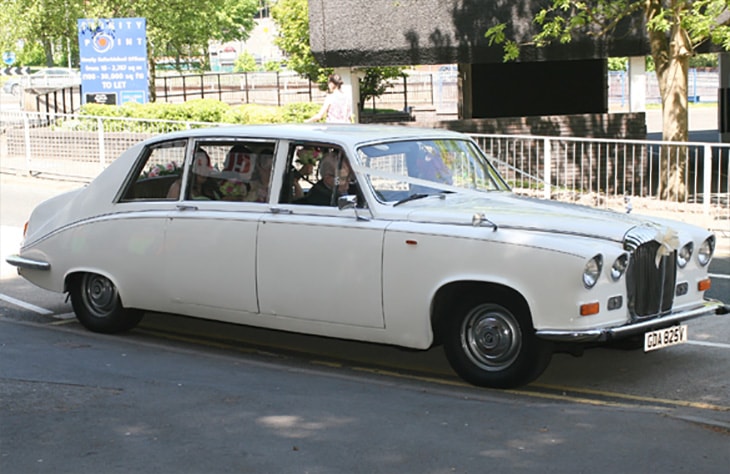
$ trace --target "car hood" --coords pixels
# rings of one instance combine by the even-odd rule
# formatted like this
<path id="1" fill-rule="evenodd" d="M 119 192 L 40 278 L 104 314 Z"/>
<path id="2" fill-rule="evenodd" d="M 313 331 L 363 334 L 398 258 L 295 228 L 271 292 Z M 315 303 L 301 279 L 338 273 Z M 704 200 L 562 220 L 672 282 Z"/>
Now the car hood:
<path id="1" fill-rule="evenodd" d="M 483 197 L 474 195 L 444 194 L 442 199 L 433 196 L 403 204 L 407 209 L 407 219 L 412 222 L 472 225 L 475 214 L 480 216 L 482 226 L 495 226 L 499 228 L 514 228 L 572 235 L 578 235 L 612 241 L 622 242 L 628 231 L 636 226 L 647 226 L 654 227 L 659 231 L 665 230 L 660 220 L 646 216 L 627 214 L 609 210 L 597 209 L 581 205 L 544 200 L 519 196 L 512 193 L 492 192 Z"/>

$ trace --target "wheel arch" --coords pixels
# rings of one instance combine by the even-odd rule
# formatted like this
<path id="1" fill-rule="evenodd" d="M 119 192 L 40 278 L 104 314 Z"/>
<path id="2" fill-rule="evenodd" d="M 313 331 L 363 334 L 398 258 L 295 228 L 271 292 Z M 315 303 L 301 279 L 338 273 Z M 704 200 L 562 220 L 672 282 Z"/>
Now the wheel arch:
<path id="1" fill-rule="evenodd" d="M 124 292 L 116 278 L 112 275 L 106 272 L 96 268 L 76 268 L 66 273 L 64 280 L 64 293 L 68 293 L 76 282 L 82 275 L 90 273 L 100 275 L 110 280 L 115 287 L 119 296 L 120 301 L 124 307 Z"/>
<path id="2" fill-rule="evenodd" d="M 449 282 L 438 289 L 433 298 L 431 306 L 431 323 L 433 334 L 433 345 L 441 345 L 445 323 L 449 320 L 450 310 L 458 299 L 467 295 L 478 293 L 490 296 L 494 302 L 508 306 L 527 315 L 532 325 L 532 314 L 527 301 L 521 293 L 513 288 L 500 283 L 470 280 Z"/>

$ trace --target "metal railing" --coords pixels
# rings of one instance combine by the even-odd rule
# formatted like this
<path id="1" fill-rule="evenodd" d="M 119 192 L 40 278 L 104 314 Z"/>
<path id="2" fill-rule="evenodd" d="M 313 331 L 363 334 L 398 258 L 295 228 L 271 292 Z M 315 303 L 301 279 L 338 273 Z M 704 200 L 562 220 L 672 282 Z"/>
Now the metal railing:
<path id="1" fill-rule="evenodd" d="M 709 227 L 730 231 L 730 144 L 685 142 L 675 142 L 557 137 L 480 135 L 472 135 L 517 192 L 549 199 L 577 202 L 587 205 L 631 212 L 650 212 L 676 217 L 678 212 Z M 670 182 L 678 192 L 663 196 L 661 182 Z"/>
<path id="2" fill-rule="evenodd" d="M 516 192 L 548 199 L 576 202 L 592 206 L 634 212 L 649 212 L 675 218 L 688 219 L 707 227 L 730 233 L 730 144 L 685 142 L 671 143 L 657 141 L 472 134 Z M 0 172 L 51 175 L 84 182 L 92 179 L 126 149 L 141 140 L 164 132 L 215 125 L 210 123 L 99 117 L 22 112 L 0 112 Z M 661 197 L 659 184 L 663 177 L 670 177 L 673 169 L 680 169 L 681 182 L 675 183 L 683 192 L 668 199 Z"/>

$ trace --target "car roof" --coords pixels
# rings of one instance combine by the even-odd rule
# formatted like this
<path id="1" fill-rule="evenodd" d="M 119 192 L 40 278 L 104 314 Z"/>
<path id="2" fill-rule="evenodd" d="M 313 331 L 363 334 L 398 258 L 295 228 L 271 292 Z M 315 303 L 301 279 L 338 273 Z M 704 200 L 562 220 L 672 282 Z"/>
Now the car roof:
<path id="1" fill-rule="evenodd" d="M 310 141 L 333 142 L 352 147 L 356 147 L 366 143 L 381 141 L 401 140 L 452 139 L 470 139 L 466 135 L 456 132 L 443 129 L 438 129 L 393 125 L 353 124 L 266 124 L 262 125 L 238 125 L 213 127 L 174 132 L 152 138 L 147 142 L 154 142 L 179 138 L 262 138 Z"/>

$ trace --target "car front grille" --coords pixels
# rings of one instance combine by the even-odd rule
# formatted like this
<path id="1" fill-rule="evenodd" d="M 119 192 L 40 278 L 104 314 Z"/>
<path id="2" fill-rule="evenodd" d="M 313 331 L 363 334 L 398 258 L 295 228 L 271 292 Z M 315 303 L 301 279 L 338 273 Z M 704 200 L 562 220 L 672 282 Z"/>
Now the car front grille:
<path id="1" fill-rule="evenodd" d="M 656 259 L 660 244 L 654 240 L 639 244 L 633 249 L 626 277 L 629 310 L 633 320 L 647 319 L 668 313 L 672 309 L 676 279 L 676 264 L 677 254 L 676 250 L 661 257 L 657 266 Z M 631 250 L 632 246 L 628 246 L 627 250 Z"/>

